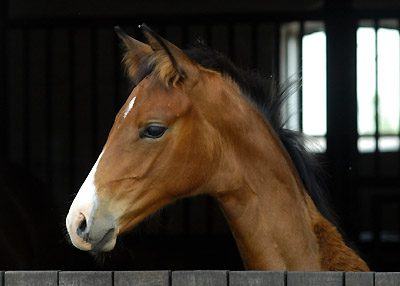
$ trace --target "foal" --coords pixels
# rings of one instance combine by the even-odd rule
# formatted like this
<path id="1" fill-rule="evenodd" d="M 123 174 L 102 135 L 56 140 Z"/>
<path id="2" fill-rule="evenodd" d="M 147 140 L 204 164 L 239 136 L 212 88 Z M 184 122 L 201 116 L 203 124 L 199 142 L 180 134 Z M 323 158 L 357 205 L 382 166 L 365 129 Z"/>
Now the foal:
<path id="1" fill-rule="evenodd" d="M 315 182 L 315 175 L 310 168 L 309 154 L 305 153 L 301 142 L 293 133 L 283 128 L 279 111 L 285 95 L 280 92 L 269 82 L 256 75 L 245 73 L 235 67 L 221 55 L 204 48 L 194 49 L 184 52 L 143 25 L 142 29 L 148 41 L 148 45 L 138 41 L 117 30 L 126 48 L 124 60 L 128 74 L 135 86 L 127 101 L 118 114 L 102 152 L 72 204 L 66 220 L 67 229 L 74 245 L 82 250 L 98 252 L 113 250 L 117 235 L 130 229 L 151 214 L 168 204 L 181 198 L 205 193 L 216 198 L 230 226 L 246 269 L 253 270 L 305 270 L 368 271 L 367 265 L 353 250 L 346 246 L 336 227 L 321 215 L 310 196 L 319 187 Z M 259 109 L 255 103 L 262 98 L 263 104 Z"/>

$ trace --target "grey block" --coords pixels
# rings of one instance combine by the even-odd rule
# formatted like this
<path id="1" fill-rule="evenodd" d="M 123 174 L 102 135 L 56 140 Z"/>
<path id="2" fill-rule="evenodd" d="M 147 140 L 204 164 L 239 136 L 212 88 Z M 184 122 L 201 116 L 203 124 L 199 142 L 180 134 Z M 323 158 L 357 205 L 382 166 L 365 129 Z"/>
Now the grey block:
<path id="1" fill-rule="evenodd" d="M 327 286 L 344 286 L 344 272 L 287 272 L 287 286 L 299 286 L 303 285 L 312 286 L 318 286 L 322 285 Z"/>
<path id="2" fill-rule="evenodd" d="M 58 286 L 58 271 L 7 271 L 4 275 L 4 286 L 22 286 L 26 285 L 33 286 Z"/>
<path id="3" fill-rule="evenodd" d="M 132 285 L 139 286 L 169 286 L 170 278 L 170 271 L 119 271 L 114 273 L 114 286 L 128 286 Z"/>
<path id="4" fill-rule="evenodd" d="M 345 286 L 374 286 L 374 273 L 372 272 L 349 272 L 345 273 Z"/>
<path id="5" fill-rule="evenodd" d="M 393 286 L 398 285 L 400 286 L 400 272 L 383 272 L 379 273 L 375 273 L 375 285 L 378 286 Z"/>
<path id="6" fill-rule="evenodd" d="M 173 271 L 172 274 L 172 286 L 228 286 L 228 271 Z"/>
<path id="7" fill-rule="evenodd" d="M 4 286 L 4 271 L 0 271 L 0 286 Z"/>
<path id="8" fill-rule="evenodd" d="M 113 284 L 112 276 L 112 272 L 110 271 L 63 271 L 59 273 L 59 285 L 66 286 L 112 286 Z"/>
<path id="9" fill-rule="evenodd" d="M 229 273 L 229 286 L 240 286 L 244 285 L 255 286 L 263 285 L 274 286 L 285 286 L 285 281 L 286 271 L 233 271 Z"/>

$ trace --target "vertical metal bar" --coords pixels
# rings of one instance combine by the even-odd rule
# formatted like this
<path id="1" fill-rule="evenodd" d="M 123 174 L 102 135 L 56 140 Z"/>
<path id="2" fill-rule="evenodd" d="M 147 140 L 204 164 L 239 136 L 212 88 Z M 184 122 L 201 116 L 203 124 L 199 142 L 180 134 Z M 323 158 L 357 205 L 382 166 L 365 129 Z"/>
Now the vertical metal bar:
<path id="1" fill-rule="evenodd" d="M 75 144 L 76 136 L 75 119 L 76 111 L 75 90 L 76 86 L 75 77 L 75 66 L 76 62 L 75 57 L 75 29 L 71 28 L 68 32 L 68 47 L 69 59 L 68 63 L 69 75 L 69 98 L 70 96 L 69 105 L 70 126 L 69 135 L 69 174 L 70 190 L 75 190 L 75 163 L 76 155 Z"/>
<path id="2" fill-rule="evenodd" d="M 53 52 L 53 47 L 52 40 L 53 42 L 52 32 L 51 28 L 45 28 L 45 47 L 46 51 L 45 64 L 45 77 L 46 81 L 45 88 L 45 104 L 46 128 L 46 164 L 45 162 L 47 177 L 47 183 L 51 191 L 53 183 L 53 167 L 52 169 L 53 154 L 52 125 L 53 116 L 52 115 L 52 87 L 53 79 L 52 74 Z"/>
<path id="3" fill-rule="evenodd" d="M 183 46 L 187 46 L 189 43 L 189 30 L 187 25 L 185 23 L 182 27 L 182 42 Z"/>
<path id="4" fill-rule="evenodd" d="M 233 22 L 229 22 L 228 25 L 228 55 L 231 60 L 235 61 L 234 57 L 235 45 L 235 29 L 234 24 Z"/>
<path id="5" fill-rule="evenodd" d="M 327 75 L 327 150 L 326 154 L 329 165 L 329 171 L 332 177 L 331 182 L 332 198 L 337 210 L 339 216 L 351 218 L 355 212 L 353 204 L 343 204 L 343 202 L 351 202 L 357 199 L 354 183 L 355 165 L 357 154 L 357 107 L 356 84 L 356 41 L 357 19 L 353 16 L 351 2 L 344 0 L 326 0 L 325 10 L 326 18 Z M 348 220 L 343 220 L 342 227 L 351 239 L 357 239 L 358 226 L 354 221 Z"/>
<path id="6" fill-rule="evenodd" d="M 117 44 L 113 46 L 113 55 L 114 75 L 114 79 L 113 83 L 114 87 L 114 95 L 113 100 L 114 110 L 114 114 L 115 116 L 118 112 L 122 104 L 121 99 L 121 90 L 120 86 L 121 80 L 121 73 L 120 64 L 121 60 L 119 46 L 118 44 Z M 116 33 L 114 33 L 114 35 L 115 43 L 119 43 L 119 39 Z"/>
<path id="7" fill-rule="evenodd" d="M 8 12 L 8 0 L 2 0 L 0 6 L 1 13 L 0 16 L 0 116 L 2 124 L 2 131 L 5 136 L 0 142 L 0 156 L 5 159 L 3 160 L 8 162 L 9 156 L 9 152 L 8 139 L 9 129 L 8 96 L 7 87 L 8 83 L 7 70 L 8 66 L 7 61 L 8 57 L 7 40 Z"/>
<path id="8" fill-rule="evenodd" d="M 259 23 L 253 22 L 251 25 L 251 30 L 252 36 L 251 34 L 252 47 L 251 58 L 250 62 L 252 66 L 253 70 L 254 69 L 258 68 L 258 60 L 259 56 L 258 43 L 258 39 Z"/>
<path id="9" fill-rule="evenodd" d="M 30 115 L 30 96 L 31 98 L 30 89 L 30 75 L 31 71 L 30 56 L 30 46 L 29 27 L 23 29 L 23 66 L 23 87 L 24 93 L 22 107 L 23 105 L 23 110 L 22 114 L 23 118 L 24 145 L 23 150 L 23 158 L 24 164 L 28 169 L 30 166 L 30 148 L 31 144 Z"/>
<path id="10" fill-rule="evenodd" d="M 281 50 L 281 31 L 282 23 L 278 22 L 274 23 L 274 49 L 273 54 L 274 58 L 272 62 L 273 62 L 273 67 L 272 71 L 273 75 L 277 78 L 280 78 L 281 73 L 280 66 L 281 56 L 284 56 L 280 54 Z"/>
<path id="11" fill-rule="evenodd" d="M 211 37 L 212 32 L 212 28 L 210 24 L 207 24 L 205 25 L 204 40 L 207 45 L 208 46 L 212 47 L 212 35 Z"/>
<path id="12" fill-rule="evenodd" d="M 97 31 L 95 27 L 92 27 L 90 31 L 91 58 L 91 89 L 92 87 L 91 100 L 92 115 L 91 117 L 92 123 L 91 121 L 92 129 L 92 158 L 94 162 L 99 155 L 98 137 L 98 114 L 97 110 L 98 102 L 98 65 L 97 58 L 98 60 L 97 51 Z"/>
<path id="13" fill-rule="evenodd" d="M 298 37 L 298 49 L 299 61 L 298 59 L 299 65 L 299 77 L 301 86 L 302 87 L 298 89 L 298 96 L 299 124 L 299 128 L 300 132 L 303 132 L 303 87 L 302 83 L 303 79 L 303 60 L 302 56 L 303 52 L 303 42 L 302 42 L 305 32 L 305 25 L 304 21 L 300 21 L 300 29 Z"/>
<path id="14" fill-rule="evenodd" d="M 397 165 L 398 171 L 399 176 L 400 174 L 400 149 L 397 153 L 398 158 L 397 163 L 398 161 L 398 167 Z M 398 18 L 397 21 L 397 29 L 400 35 L 400 18 Z M 399 128 L 400 126 L 400 112 L 399 113 Z M 398 138 L 399 136 L 399 142 L 400 140 L 400 131 L 399 129 Z M 400 78 L 399 80 L 399 91 L 400 89 Z M 400 38 L 399 40 L 399 47 L 400 45 Z M 400 111 L 400 106 L 399 105 L 399 109 Z M 400 216 L 397 217 L 400 219 Z M 399 53 L 400 55 L 400 50 Z"/>
<path id="15" fill-rule="evenodd" d="M 374 164 L 374 173 L 376 177 L 380 177 L 380 165 L 379 167 L 380 152 L 378 144 L 379 140 L 379 92 L 378 94 L 379 87 L 378 76 L 379 78 L 378 63 L 378 23 L 377 19 L 374 19 L 375 42 L 375 103 L 374 101 L 375 107 L 375 132 L 374 136 L 375 140 Z"/>
<path id="16" fill-rule="evenodd" d="M 383 202 L 382 198 L 376 195 L 373 198 L 374 206 L 375 210 L 373 213 L 372 219 L 371 224 L 372 222 L 373 242 L 373 254 L 374 260 L 377 260 L 379 256 L 380 250 L 380 236 L 382 232 L 382 218 L 381 218 L 383 210 Z"/>

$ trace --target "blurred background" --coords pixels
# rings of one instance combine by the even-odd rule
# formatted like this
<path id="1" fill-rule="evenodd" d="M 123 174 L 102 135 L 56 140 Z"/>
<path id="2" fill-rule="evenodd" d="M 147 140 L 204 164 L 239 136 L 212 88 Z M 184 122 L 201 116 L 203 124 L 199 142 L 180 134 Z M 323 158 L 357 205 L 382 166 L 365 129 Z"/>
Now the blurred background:
<path id="1" fill-rule="evenodd" d="M 307 145 L 321 162 L 327 175 L 326 186 L 346 237 L 375 271 L 392 271 L 400 268 L 400 151 L 399 36 L 400 2 L 395 0 L 299 0 L 197 1 L 169 0 L 128 1 L 0 0 L 0 120 L 1 124 L 0 159 L 0 269 L 120 270 L 153 269 L 243 269 L 234 241 L 217 204 L 211 198 L 201 197 L 182 200 L 168 207 L 119 238 L 115 251 L 96 258 L 71 246 L 65 238 L 64 220 L 70 204 L 100 153 L 116 114 L 131 92 L 120 63 L 123 51 L 112 27 L 119 25 L 130 35 L 142 41 L 138 25 L 144 22 L 172 42 L 184 49 L 200 38 L 213 48 L 222 52 L 243 68 L 257 70 L 282 82 L 303 81 L 285 107 L 289 128 L 302 131 L 311 137 Z"/>

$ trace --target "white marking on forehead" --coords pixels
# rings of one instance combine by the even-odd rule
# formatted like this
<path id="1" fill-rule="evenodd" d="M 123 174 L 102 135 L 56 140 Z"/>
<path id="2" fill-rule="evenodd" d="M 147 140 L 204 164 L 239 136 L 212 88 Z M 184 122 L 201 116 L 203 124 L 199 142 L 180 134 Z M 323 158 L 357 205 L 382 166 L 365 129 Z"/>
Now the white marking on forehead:
<path id="1" fill-rule="evenodd" d="M 136 99 L 136 97 L 133 97 L 133 98 L 130 102 L 127 109 L 124 114 L 123 117 L 126 118 L 126 117 L 130 111 L 133 107 Z"/>

